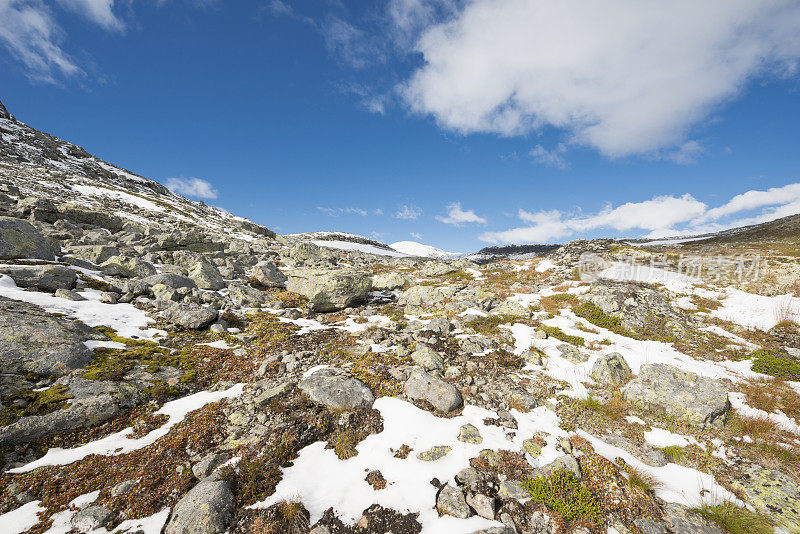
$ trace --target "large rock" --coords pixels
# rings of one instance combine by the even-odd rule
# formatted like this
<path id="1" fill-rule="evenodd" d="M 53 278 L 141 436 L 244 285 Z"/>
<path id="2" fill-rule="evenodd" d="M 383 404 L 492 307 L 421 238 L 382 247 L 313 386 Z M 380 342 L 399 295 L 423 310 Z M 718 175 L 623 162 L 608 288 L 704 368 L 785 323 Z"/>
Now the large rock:
<path id="1" fill-rule="evenodd" d="M 450 412 L 460 407 L 463 401 L 460 391 L 456 387 L 421 370 L 417 369 L 412 372 L 405 384 L 405 392 L 407 396 L 413 399 L 427 401 L 437 409 L 444 412 Z"/>
<path id="2" fill-rule="evenodd" d="M 800 524 L 800 485 L 794 480 L 781 472 L 756 466 L 751 466 L 745 471 L 744 475 L 735 479 L 734 484 L 743 491 L 747 498 L 747 502 L 752 504 L 760 511 L 772 517 L 778 525 L 790 532 Z"/>
<path id="3" fill-rule="evenodd" d="M 386 290 L 403 289 L 408 287 L 411 285 L 411 281 L 409 277 L 401 273 L 395 272 L 376 274 L 373 278 L 373 287 L 378 290 Z"/>
<path id="4" fill-rule="evenodd" d="M 105 245 L 81 245 L 77 246 L 73 246 L 68 249 L 71 254 L 78 258 L 86 260 L 98 265 L 104 262 L 114 256 L 118 256 L 120 252 L 119 248 L 115 246 Z"/>
<path id="5" fill-rule="evenodd" d="M 151 287 L 161 284 L 171 289 L 186 288 L 193 289 L 198 287 L 195 281 L 188 277 L 172 273 L 161 273 L 142 278 L 141 281 Z"/>
<path id="6" fill-rule="evenodd" d="M 84 366 L 91 361 L 92 351 L 85 346 L 84 341 L 108 339 L 104 335 L 80 323 L 52 316 L 39 307 L 31 304 L 0 297 L 0 362 L 3 372 L 16 373 L 61 374 Z"/>
<path id="7" fill-rule="evenodd" d="M 208 308 L 194 304 L 175 304 L 163 312 L 162 315 L 168 322 L 190 329 L 202 329 L 214 322 L 218 317 L 218 311 L 214 309 Z"/>
<path id="8" fill-rule="evenodd" d="M 440 289 L 434 286 L 416 285 L 405 290 L 398 300 L 398 304 L 413 308 L 419 308 L 433 305 L 446 297 Z"/>
<path id="9" fill-rule="evenodd" d="M 245 283 L 239 282 L 234 282 L 229 285 L 229 297 L 234 305 L 241 307 L 249 307 L 254 308 L 263 306 L 268 300 L 267 295 L 263 292 L 256 289 Z"/>
<path id="10" fill-rule="evenodd" d="M 459 488 L 448 485 L 445 485 L 440 491 L 437 497 L 437 510 L 440 515 L 449 515 L 461 519 L 465 519 L 471 516 L 472 512 L 467 504 L 464 492 Z"/>
<path id="11" fill-rule="evenodd" d="M 163 534 L 219 534 L 224 533 L 233 517 L 236 505 L 235 499 L 229 482 L 222 480 L 207 479 L 200 482 L 191 490 L 176 504 L 169 521 Z"/>
<path id="12" fill-rule="evenodd" d="M 424 345 L 419 345 L 417 350 L 412 353 L 410 357 L 416 364 L 422 366 L 426 371 L 439 370 L 444 370 L 444 361 L 441 355 L 429 347 Z"/>
<path id="13" fill-rule="evenodd" d="M 106 274 L 131 278 L 137 277 L 142 278 L 151 276 L 157 274 L 155 267 L 150 263 L 135 257 L 114 256 L 103 262 L 101 266 Z"/>
<path id="14" fill-rule="evenodd" d="M 0 217 L 0 259 L 16 259 L 29 258 L 45 260 L 54 260 L 59 248 L 55 243 L 46 237 L 27 221 L 9 217 Z"/>
<path id="15" fill-rule="evenodd" d="M 106 228 L 112 232 L 117 232 L 123 229 L 124 223 L 123 219 L 118 216 L 99 209 L 77 204 L 68 203 L 61 206 L 59 209 L 62 215 L 73 222 Z"/>
<path id="16" fill-rule="evenodd" d="M 309 310 L 316 312 L 325 312 L 336 311 L 365 301 L 372 285 L 371 277 L 365 273 L 346 271 L 337 271 L 304 269 L 291 272 L 286 286 L 287 290 L 309 297 Z"/>
<path id="17" fill-rule="evenodd" d="M 59 289 L 64 289 L 68 290 L 74 288 L 76 283 L 77 277 L 74 270 L 64 266 L 58 265 L 11 265 L 0 267 L 0 274 L 4 274 L 10 276 L 18 287 L 29 288 L 33 288 L 43 291 L 53 292 Z"/>
<path id="18" fill-rule="evenodd" d="M 283 288 L 286 284 L 287 278 L 272 261 L 263 261 L 254 266 L 252 272 L 252 277 L 260 284 L 265 287 Z"/>
<path id="19" fill-rule="evenodd" d="M 617 352 L 614 352 L 603 356 L 594 363 L 592 371 L 592 375 L 595 379 L 604 384 L 619 385 L 624 384 L 631 376 L 631 370 L 623 356 Z"/>
<path id="20" fill-rule="evenodd" d="M 43 415 L 27 416 L 9 425 L 0 428 L 0 447 L 6 447 L 41 439 L 62 432 L 93 426 L 114 418 L 125 410 L 134 407 L 147 398 L 133 383 L 123 382 L 95 381 L 73 376 L 69 376 L 58 380 L 56 384 L 68 386 L 68 394 L 73 397 L 66 408 Z"/>
<path id="21" fill-rule="evenodd" d="M 324 368 L 318 370 L 302 380 L 297 386 L 314 401 L 334 409 L 351 409 L 360 406 L 372 407 L 375 397 L 371 390 L 362 382 L 335 368 Z"/>
<path id="22" fill-rule="evenodd" d="M 664 364 L 652 364 L 642 366 L 639 375 L 622 389 L 626 400 L 645 407 L 655 405 L 665 409 L 668 414 L 691 424 L 702 427 L 722 424 L 730 406 L 727 389 L 717 380 L 708 378 Z"/>
<path id="23" fill-rule="evenodd" d="M 224 288 L 226 284 L 218 269 L 213 265 L 206 261 L 195 263 L 188 271 L 188 275 L 197 285 L 200 289 L 217 290 Z"/>

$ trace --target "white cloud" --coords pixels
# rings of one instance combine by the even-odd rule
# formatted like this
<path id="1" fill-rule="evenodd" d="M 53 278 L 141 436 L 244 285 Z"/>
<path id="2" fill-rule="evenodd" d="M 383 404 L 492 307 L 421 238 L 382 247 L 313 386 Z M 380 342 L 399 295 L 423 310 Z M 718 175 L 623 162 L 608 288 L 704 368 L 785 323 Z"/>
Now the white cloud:
<path id="1" fill-rule="evenodd" d="M 537 145 L 529 151 L 529 155 L 535 162 L 560 169 L 565 169 L 569 167 L 568 163 L 563 156 L 567 150 L 566 144 L 560 143 L 552 150 L 548 150 L 541 145 Z"/>
<path id="2" fill-rule="evenodd" d="M 410 205 L 402 205 L 393 216 L 394 218 L 406 220 L 415 220 L 422 214 L 422 210 L 416 206 Z"/>
<path id="3" fill-rule="evenodd" d="M 317 206 L 316 209 L 321 212 L 330 217 L 338 217 L 342 215 L 355 215 L 365 217 L 371 214 L 379 216 L 383 214 L 383 210 L 379 209 L 367 210 L 367 209 L 352 207 L 329 207 Z"/>
<path id="4" fill-rule="evenodd" d="M 416 46 L 425 61 L 400 88 L 404 98 L 413 111 L 433 116 L 442 127 L 462 133 L 483 132 L 516 135 L 552 126 L 564 132 L 569 142 L 590 146 L 611 157 L 667 151 L 667 156 L 685 163 L 698 154 L 699 145 L 685 143 L 689 130 L 721 104 L 736 97 L 752 78 L 795 73 L 800 51 L 800 4 L 794 0 L 675 0 L 667 2 L 644 2 L 637 0 L 474 0 L 451 16 L 434 23 L 423 2 L 397 1 L 408 9 L 392 14 L 398 26 L 425 25 Z"/>
<path id="5" fill-rule="evenodd" d="M 478 223 L 483 224 L 487 223 L 486 219 L 479 216 L 472 210 L 462 210 L 460 202 L 456 202 L 447 206 L 447 216 L 436 216 L 435 219 L 443 223 L 455 226 L 460 226 L 469 223 Z"/>
<path id="6" fill-rule="evenodd" d="M 212 186 L 208 181 L 198 178 L 193 178 L 171 177 L 166 180 L 166 187 L 175 193 L 184 196 L 205 199 L 216 199 L 218 195 L 218 191 L 212 188 Z"/>
<path id="7" fill-rule="evenodd" d="M 65 8 L 75 11 L 107 30 L 123 31 L 125 25 L 113 12 L 114 0 L 59 0 L 59 4 Z"/>
<path id="8" fill-rule="evenodd" d="M 79 75 L 84 73 L 72 57 L 63 50 L 59 44 L 63 37 L 63 32 L 53 17 L 51 11 L 40 0 L 0 0 L 0 40 L 14 58 L 21 62 L 26 67 L 29 77 L 36 80 L 55 84 L 57 77 L 62 75 L 69 76 Z"/>
<path id="9" fill-rule="evenodd" d="M 695 235 L 764 222 L 800 213 L 800 182 L 762 191 L 753 190 L 736 196 L 721 206 L 709 209 L 708 205 L 687 194 L 680 196 L 658 196 L 642 202 L 629 202 L 616 207 L 609 205 L 593 215 L 567 215 L 557 210 L 532 212 L 520 208 L 517 217 L 528 225 L 501 231 L 484 232 L 479 237 L 482 241 L 499 244 L 545 242 L 571 237 L 600 229 L 608 229 L 620 232 L 627 232 L 628 237 L 646 237 L 655 238 L 680 235 Z"/>
<path id="10" fill-rule="evenodd" d="M 422 239 L 422 235 L 418 233 L 414 232 L 410 232 L 409 235 L 414 238 L 418 240 L 420 240 Z"/>

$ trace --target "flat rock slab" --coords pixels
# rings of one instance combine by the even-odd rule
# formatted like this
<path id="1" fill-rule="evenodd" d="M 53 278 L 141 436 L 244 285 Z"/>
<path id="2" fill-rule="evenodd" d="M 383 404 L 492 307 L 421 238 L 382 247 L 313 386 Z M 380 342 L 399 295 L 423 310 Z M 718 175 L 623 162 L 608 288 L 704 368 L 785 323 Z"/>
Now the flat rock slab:
<path id="1" fill-rule="evenodd" d="M 29 258 L 45 260 L 55 260 L 55 254 L 59 252 L 59 247 L 28 222 L 20 219 L 9 217 L 0 217 L 0 259 L 18 259 Z"/>
<path id="2" fill-rule="evenodd" d="M 204 328 L 216 320 L 218 316 L 218 311 L 213 309 L 191 304 L 176 304 L 164 311 L 162 315 L 167 321 L 189 329 L 200 329 Z"/>
<path id="3" fill-rule="evenodd" d="M 309 309 L 314 312 L 327 312 L 336 311 L 366 301 L 368 293 L 372 286 L 372 278 L 369 274 L 352 271 L 336 271 L 313 269 L 303 269 L 290 272 L 286 286 L 287 290 L 309 297 Z"/>
<path id="4" fill-rule="evenodd" d="M 58 265 L 12 265 L 0 267 L 0 274 L 4 274 L 10 276 L 18 287 L 27 288 L 33 288 L 43 291 L 53 292 L 59 289 L 68 290 L 74 288 L 76 284 L 77 276 L 74 270 L 64 266 Z"/>
<path id="5" fill-rule="evenodd" d="M 313 401 L 335 409 L 351 409 L 360 406 L 371 407 L 375 400 L 374 394 L 364 383 L 346 374 L 341 370 L 333 368 L 325 368 L 315 372 L 301 381 L 298 385 L 299 389 L 307 394 Z"/>
<path id="6" fill-rule="evenodd" d="M 730 409 L 727 390 L 720 381 L 708 378 L 664 364 L 642 365 L 639 375 L 622 389 L 626 400 L 645 407 L 653 405 L 664 408 L 668 414 L 696 426 L 702 427 L 722 424 L 727 413 Z"/>
<path id="7" fill-rule="evenodd" d="M 83 367 L 91 361 L 92 351 L 83 343 L 88 340 L 107 340 L 106 336 L 84 324 L 53 316 L 40 307 L 28 303 L 0 297 L 0 363 L 3 367 L 3 371 L 18 374 L 28 372 L 53 375 L 61 374 Z"/>

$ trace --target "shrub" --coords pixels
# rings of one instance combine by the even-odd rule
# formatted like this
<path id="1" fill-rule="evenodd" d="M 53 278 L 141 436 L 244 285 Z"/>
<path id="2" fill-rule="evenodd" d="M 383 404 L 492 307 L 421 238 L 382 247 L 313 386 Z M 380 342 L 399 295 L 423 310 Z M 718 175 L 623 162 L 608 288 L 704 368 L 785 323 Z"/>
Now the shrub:
<path id="1" fill-rule="evenodd" d="M 573 307 L 572 311 L 576 315 L 585 319 L 593 325 L 606 329 L 623 336 L 634 337 L 634 334 L 622 325 L 622 320 L 618 317 L 609 315 L 604 312 L 596 305 L 590 302 L 584 302 Z"/>
<path id="2" fill-rule="evenodd" d="M 589 489 L 582 485 L 578 479 L 570 472 L 563 470 L 558 470 L 545 477 L 539 477 L 526 480 L 524 486 L 531 499 L 544 505 L 560 514 L 565 520 L 570 521 L 574 519 L 583 519 L 592 523 L 598 522 L 600 518 L 600 505 Z"/>
<path id="3" fill-rule="evenodd" d="M 671 445 L 662 448 L 661 450 L 669 462 L 676 463 L 682 457 L 684 452 L 682 447 L 675 445 Z"/>
<path id="4" fill-rule="evenodd" d="M 581 337 L 569 335 L 563 332 L 560 328 L 552 326 L 542 326 L 541 329 L 550 337 L 578 346 L 585 346 L 585 339 Z"/>
<path id="5" fill-rule="evenodd" d="M 749 357 L 753 360 L 752 370 L 759 373 L 766 374 L 788 380 L 800 381 L 800 362 L 781 355 L 777 355 L 769 349 L 760 349 L 751 353 Z"/>

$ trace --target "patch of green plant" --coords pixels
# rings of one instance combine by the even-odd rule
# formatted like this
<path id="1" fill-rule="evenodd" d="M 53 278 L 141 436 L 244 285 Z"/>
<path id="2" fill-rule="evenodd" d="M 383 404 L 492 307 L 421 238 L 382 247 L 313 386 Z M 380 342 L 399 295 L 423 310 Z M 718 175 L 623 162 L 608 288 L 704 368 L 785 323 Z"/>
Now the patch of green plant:
<path id="1" fill-rule="evenodd" d="M 0 427 L 11 424 L 26 416 L 39 415 L 45 415 L 66 407 L 69 399 L 74 396 L 67 394 L 68 386 L 64 385 L 57 385 L 42 391 L 27 390 L 23 392 L 19 392 L 15 395 L 3 398 L 3 404 L 11 404 L 1 409 L 0 410 Z M 23 407 L 19 407 L 13 404 L 13 400 L 19 400 L 22 399 L 28 403 Z"/>
<path id="2" fill-rule="evenodd" d="M 79 278 L 86 283 L 87 287 L 95 290 L 102 291 L 111 291 L 112 289 L 109 283 L 99 279 L 91 277 L 83 273 L 79 273 Z"/>
<path id="3" fill-rule="evenodd" d="M 775 354 L 773 351 L 766 349 L 758 349 L 748 356 L 753 362 L 751 369 L 756 372 L 773 376 L 787 380 L 800 381 L 800 363 L 795 360 Z"/>
<path id="4" fill-rule="evenodd" d="M 298 329 L 298 327 L 292 324 L 282 322 L 272 314 L 268 312 L 262 312 L 250 317 L 250 321 L 247 327 L 247 332 L 255 336 L 254 345 L 256 356 L 262 356 L 274 350 L 291 338 Z"/>
<path id="5" fill-rule="evenodd" d="M 372 390 L 376 397 L 396 396 L 403 392 L 403 384 L 391 375 L 388 370 L 394 367 L 410 363 L 409 358 L 401 358 L 392 353 L 374 353 L 370 351 L 362 355 L 355 355 L 343 352 L 341 356 L 350 360 L 352 364 L 349 370 L 352 376 L 365 383 Z"/>
<path id="6" fill-rule="evenodd" d="M 358 442 L 358 439 L 355 431 L 349 429 L 345 430 L 337 429 L 331 436 L 329 440 L 329 446 L 333 448 L 334 452 L 339 459 L 344 460 L 357 456 L 358 452 L 355 448 Z"/>
<path id="7" fill-rule="evenodd" d="M 162 403 L 169 399 L 178 395 L 179 391 L 174 387 L 168 385 L 165 381 L 157 380 L 152 382 L 149 386 L 144 389 L 144 392 L 159 403 Z"/>
<path id="8" fill-rule="evenodd" d="M 593 325 L 606 329 L 623 336 L 634 337 L 634 333 L 623 326 L 621 318 L 607 314 L 603 310 L 593 303 L 589 302 L 583 302 L 572 307 L 572 311 L 576 315 L 585 319 Z"/>
<path id="9" fill-rule="evenodd" d="M 442 275 L 442 279 L 443 278 L 453 281 L 469 281 L 473 279 L 473 276 L 463 270 L 458 270 Z"/>
<path id="10" fill-rule="evenodd" d="M 107 326 L 98 326 L 93 328 L 104 334 L 112 341 L 121 343 L 129 347 L 146 346 L 157 346 L 157 343 L 146 340 L 140 340 L 119 336 L 114 329 Z"/>
<path id="11" fill-rule="evenodd" d="M 541 328 L 548 336 L 577 346 L 585 346 L 585 339 L 579 336 L 575 336 L 569 335 L 563 332 L 560 328 L 553 326 L 544 326 L 544 324 Z"/>
<path id="12" fill-rule="evenodd" d="M 727 501 L 721 504 L 715 505 L 706 504 L 698 508 L 691 509 L 693 512 L 718 525 L 731 534 L 772 534 L 774 531 L 774 524 L 771 519 L 760 513 L 751 511 L 746 508 L 738 506 L 730 501 Z"/>
<path id="13" fill-rule="evenodd" d="M 567 522 L 576 519 L 582 519 L 596 524 L 600 518 L 600 505 L 595 497 L 588 488 L 581 484 L 579 480 L 571 473 L 565 470 L 558 470 L 545 477 L 538 477 L 524 481 L 523 485 L 531 499 L 544 505 L 560 514 Z"/>
<path id="14" fill-rule="evenodd" d="M 671 445 L 662 448 L 661 450 L 665 456 L 668 461 L 672 463 L 676 463 L 683 455 L 684 451 L 682 447 L 675 445 Z"/>
<path id="15" fill-rule="evenodd" d="M 519 369 L 525 366 L 525 360 L 521 357 L 516 355 L 509 351 L 502 348 L 500 348 L 493 352 L 492 354 L 496 363 L 500 366 L 507 369 Z"/>
<path id="16" fill-rule="evenodd" d="M 519 321 L 519 318 L 515 316 L 506 314 L 501 314 L 499 315 L 489 315 L 485 317 L 477 317 L 467 322 L 466 325 L 478 333 L 485 334 L 496 332 L 501 324 L 511 323 Z"/>
<path id="17" fill-rule="evenodd" d="M 190 359 L 180 354 L 172 354 L 169 349 L 152 344 L 134 346 L 124 349 L 99 348 L 94 351 L 92 362 L 87 365 L 82 377 L 91 380 L 102 380 L 119 381 L 138 363 L 143 364 L 148 372 L 155 372 L 164 367 L 170 366 L 180 368 L 187 368 L 192 366 Z"/>

